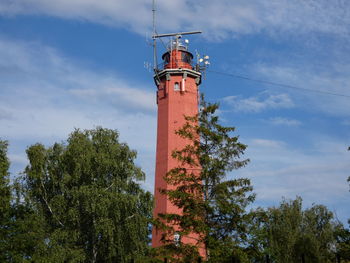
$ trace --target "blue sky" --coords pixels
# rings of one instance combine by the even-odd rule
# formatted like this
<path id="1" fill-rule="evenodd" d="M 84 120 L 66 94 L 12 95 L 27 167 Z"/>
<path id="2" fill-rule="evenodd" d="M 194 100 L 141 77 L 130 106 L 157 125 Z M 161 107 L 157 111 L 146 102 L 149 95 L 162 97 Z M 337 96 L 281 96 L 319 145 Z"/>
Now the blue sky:
<path id="1" fill-rule="evenodd" d="M 224 124 L 235 126 L 242 142 L 249 146 L 245 156 L 252 161 L 246 168 L 233 172 L 231 176 L 242 176 L 251 178 L 257 194 L 256 206 L 277 205 L 283 197 L 294 198 L 298 195 L 303 197 L 306 206 L 316 203 L 326 204 L 343 222 L 350 217 L 350 192 L 346 179 L 350 174 L 350 152 L 346 151 L 350 143 L 350 98 L 290 89 L 217 74 L 210 71 L 217 71 L 314 90 L 350 95 L 350 3 L 342 0 L 273 0 L 267 1 L 249 0 L 200 0 L 158 0 L 157 5 L 157 29 L 159 33 L 193 30 L 202 30 L 204 34 L 190 37 L 190 49 L 210 56 L 211 65 L 200 88 L 210 102 L 220 102 L 220 115 Z M 9 152 L 14 176 L 25 168 L 26 162 L 25 149 L 38 141 L 48 145 L 65 140 L 74 128 L 92 128 L 99 125 L 119 130 L 121 139 L 138 151 L 138 163 L 148 175 L 143 187 L 153 192 L 156 132 L 156 114 L 155 91 L 152 75 L 144 66 L 144 62 L 153 62 L 150 41 L 152 18 L 152 0 L 101 0 L 97 1 L 89 0 L 0 0 L 0 138 L 10 140 Z"/>

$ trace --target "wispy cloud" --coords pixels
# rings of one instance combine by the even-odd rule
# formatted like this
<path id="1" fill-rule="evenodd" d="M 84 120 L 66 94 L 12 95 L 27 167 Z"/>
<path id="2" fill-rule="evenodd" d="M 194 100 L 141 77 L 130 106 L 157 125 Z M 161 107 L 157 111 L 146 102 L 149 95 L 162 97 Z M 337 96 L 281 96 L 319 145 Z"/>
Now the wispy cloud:
<path id="1" fill-rule="evenodd" d="M 124 84 L 124 87 L 118 84 L 114 83 L 109 83 L 108 85 L 92 89 L 88 88 L 75 89 L 71 89 L 70 92 L 80 98 L 85 99 L 89 101 L 93 101 L 96 103 L 111 103 L 113 106 L 121 108 L 122 107 L 126 109 L 129 108 L 143 109 L 147 111 L 153 111 L 156 109 L 155 104 L 155 97 L 154 93 L 140 89 L 131 88 Z"/>
<path id="2" fill-rule="evenodd" d="M 263 148 L 267 148 L 271 150 L 272 149 L 282 149 L 285 144 L 284 142 L 280 141 L 264 139 L 253 139 L 251 142 L 251 147 Z"/>
<path id="3" fill-rule="evenodd" d="M 301 124 L 302 123 L 298 120 L 291 119 L 280 117 L 275 117 L 267 120 L 267 122 L 268 122 L 274 125 L 292 126 L 300 126 Z"/>
<path id="4" fill-rule="evenodd" d="M 345 144 L 330 137 L 320 137 L 315 135 L 314 141 L 310 145 L 308 150 L 303 149 L 299 149 L 287 142 L 279 141 L 263 138 L 258 138 L 247 140 L 248 148 L 246 155 L 250 158 L 251 162 L 247 167 L 238 171 L 238 176 L 246 176 L 250 178 L 258 195 L 257 201 L 261 204 L 278 204 L 282 197 L 290 198 L 294 198 L 298 195 L 303 197 L 307 205 L 314 203 L 321 203 L 326 205 L 331 209 L 338 210 L 344 216 L 350 212 L 350 208 L 343 208 L 349 199 L 349 189 L 346 180 L 350 168 L 349 163 L 349 154 L 346 150 Z M 340 218 L 345 221 L 347 218 Z"/>
<path id="5" fill-rule="evenodd" d="M 220 39 L 240 34 L 247 34 L 261 32 L 276 34 L 280 33 L 303 34 L 318 33 L 335 35 L 341 38 L 349 38 L 350 8 L 346 2 L 339 0 L 330 1 L 324 0 L 316 0 L 308 1 L 298 0 L 294 1 L 284 0 L 258 1 L 259 0 L 246 1 L 240 0 L 236 1 L 220 0 L 215 1 L 207 0 L 198 1 L 194 0 L 163 0 L 157 2 L 159 29 L 163 31 L 185 29 L 204 29 L 212 37 Z M 95 1 L 91 0 L 64 0 L 60 1 L 40 0 L 2 0 L 0 4 L 0 13 L 4 15 L 31 14 L 45 14 L 70 19 L 76 19 L 115 26 L 126 27 L 143 35 L 151 27 L 151 0 L 116 1 L 108 0 Z M 174 10 L 182 10 L 175 13 Z"/>
<path id="6" fill-rule="evenodd" d="M 16 121 L 24 115 L 27 115 L 28 119 L 42 121 L 47 116 L 48 121 L 50 118 L 48 112 L 52 111 L 53 116 L 63 118 L 58 122 L 60 127 L 64 124 L 68 124 L 70 119 L 80 120 L 86 123 L 90 117 L 92 122 L 96 121 L 90 113 L 96 114 L 107 109 L 115 112 L 126 111 L 130 114 L 144 113 L 152 115 L 155 109 L 154 93 L 146 87 L 129 82 L 112 73 L 97 73 L 92 70 L 85 68 L 63 56 L 53 49 L 42 45 L 0 39 L 0 67 L 7 69 L 1 72 L 2 77 L 0 98 L 1 104 L 0 115 L 2 120 L 11 123 Z M 82 118 L 73 117 L 75 113 L 86 117 Z M 87 101 L 95 103 L 90 105 Z M 91 110 L 98 107 L 97 111 Z"/>
<path id="7" fill-rule="evenodd" d="M 230 96 L 223 98 L 223 101 L 233 108 L 232 109 L 236 111 L 251 112 L 255 113 L 271 109 L 291 108 L 295 105 L 292 100 L 288 94 L 269 95 L 261 94 L 259 96 L 246 98 L 241 98 L 237 96 Z"/>
<path id="8" fill-rule="evenodd" d="M 260 78 L 296 87 L 287 89 L 289 94 L 298 102 L 297 106 L 309 111 L 320 111 L 328 114 L 340 116 L 349 116 L 350 112 L 349 96 L 350 80 L 350 68 L 346 63 L 330 62 L 330 63 L 326 70 L 322 70 L 309 68 L 311 62 L 306 62 L 304 63 L 299 63 L 286 65 L 266 64 L 257 64 L 251 67 L 253 73 Z M 268 86 L 269 88 L 286 90 L 285 87 Z M 335 96 L 327 93 L 339 94 L 339 96 Z M 317 93 L 317 91 L 326 92 L 326 93 Z"/>
<path id="9" fill-rule="evenodd" d="M 38 44 L 10 40 L 0 37 L 0 65 L 1 71 L 0 92 L 0 138 L 10 140 L 10 157 L 12 162 L 19 170 L 23 169 L 25 146 L 38 142 L 50 144 L 64 140 L 75 128 L 90 129 L 98 125 L 119 130 L 122 141 L 127 141 L 132 148 L 136 148 L 140 153 L 138 162 L 142 164 L 144 170 L 153 175 L 153 163 L 156 125 L 154 93 L 148 87 L 120 78 L 117 73 L 98 72 L 80 65 L 78 61 L 73 61 L 54 49 Z M 152 175 L 146 180 L 153 181 Z"/>

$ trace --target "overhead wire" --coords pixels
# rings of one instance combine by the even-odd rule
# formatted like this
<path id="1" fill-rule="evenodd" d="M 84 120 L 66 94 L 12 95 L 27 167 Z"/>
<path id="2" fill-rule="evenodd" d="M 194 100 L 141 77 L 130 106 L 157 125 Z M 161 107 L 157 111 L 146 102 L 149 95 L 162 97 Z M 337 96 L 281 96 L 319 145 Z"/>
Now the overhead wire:
<path id="1" fill-rule="evenodd" d="M 269 85 L 282 87 L 286 88 L 293 89 L 301 90 L 311 92 L 323 94 L 335 96 L 342 97 L 350 98 L 350 95 L 343 94 L 327 91 L 317 90 L 300 87 L 295 86 L 287 84 L 278 83 L 276 82 L 258 79 L 252 78 L 245 76 L 240 75 L 231 73 L 207 69 L 207 71 L 213 73 L 227 76 L 246 80 Z"/>

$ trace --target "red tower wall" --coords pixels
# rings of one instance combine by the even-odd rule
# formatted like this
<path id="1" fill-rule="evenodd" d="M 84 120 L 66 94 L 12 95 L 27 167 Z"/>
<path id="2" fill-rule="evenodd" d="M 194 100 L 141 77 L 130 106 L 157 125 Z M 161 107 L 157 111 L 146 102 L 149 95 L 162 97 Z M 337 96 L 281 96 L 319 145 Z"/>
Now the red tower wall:
<path id="1" fill-rule="evenodd" d="M 181 149 L 190 143 L 190 142 L 175 134 L 175 131 L 182 127 L 185 123 L 184 116 L 195 116 L 198 112 L 198 84 L 200 80 L 200 73 L 192 70 L 190 64 L 183 65 L 170 59 L 169 63 L 160 74 L 160 82 L 158 86 L 157 100 L 158 104 L 157 144 L 156 153 L 155 188 L 155 205 L 154 214 L 155 218 L 159 213 L 182 213 L 179 209 L 168 201 L 166 196 L 159 193 L 159 189 L 168 189 L 172 186 L 167 185 L 163 178 L 166 173 L 171 169 L 177 166 L 177 161 L 171 155 L 175 149 Z M 153 229 L 152 236 L 152 247 L 158 247 L 164 244 L 160 241 L 162 233 L 159 230 Z M 182 242 L 187 243 L 196 244 L 196 237 L 194 234 L 187 237 L 183 237 Z M 171 57 L 177 61 L 182 57 L 180 51 L 174 50 Z M 175 90 L 175 83 L 178 83 L 180 90 Z M 200 254 L 204 257 L 204 250 L 200 248 Z M 174 68 L 180 65 L 184 68 Z"/>

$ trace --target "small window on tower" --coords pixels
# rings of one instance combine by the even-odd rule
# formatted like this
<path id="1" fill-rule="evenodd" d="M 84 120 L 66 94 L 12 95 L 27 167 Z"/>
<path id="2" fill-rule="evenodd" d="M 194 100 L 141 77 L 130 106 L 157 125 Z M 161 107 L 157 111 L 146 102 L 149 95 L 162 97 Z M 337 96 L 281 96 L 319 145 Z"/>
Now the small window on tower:
<path id="1" fill-rule="evenodd" d="M 164 58 L 164 63 L 167 64 L 170 62 L 170 54 L 168 53 L 166 54 L 165 54 L 163 58 Z"/>
<path id="2" fill-rule="evenodd" d="M 174 87 L 174 91 L 180 91 L 180 87 L 178 82 L 175 82 Z"/>
<path id="3" fill-rule="evenodd" d="M 191 64 L 192 62 L 191 55 L 187 53 L 183 52 L 182 52 L 181 56 L 182 54 L 182 61 L 186 63 Z"/>

